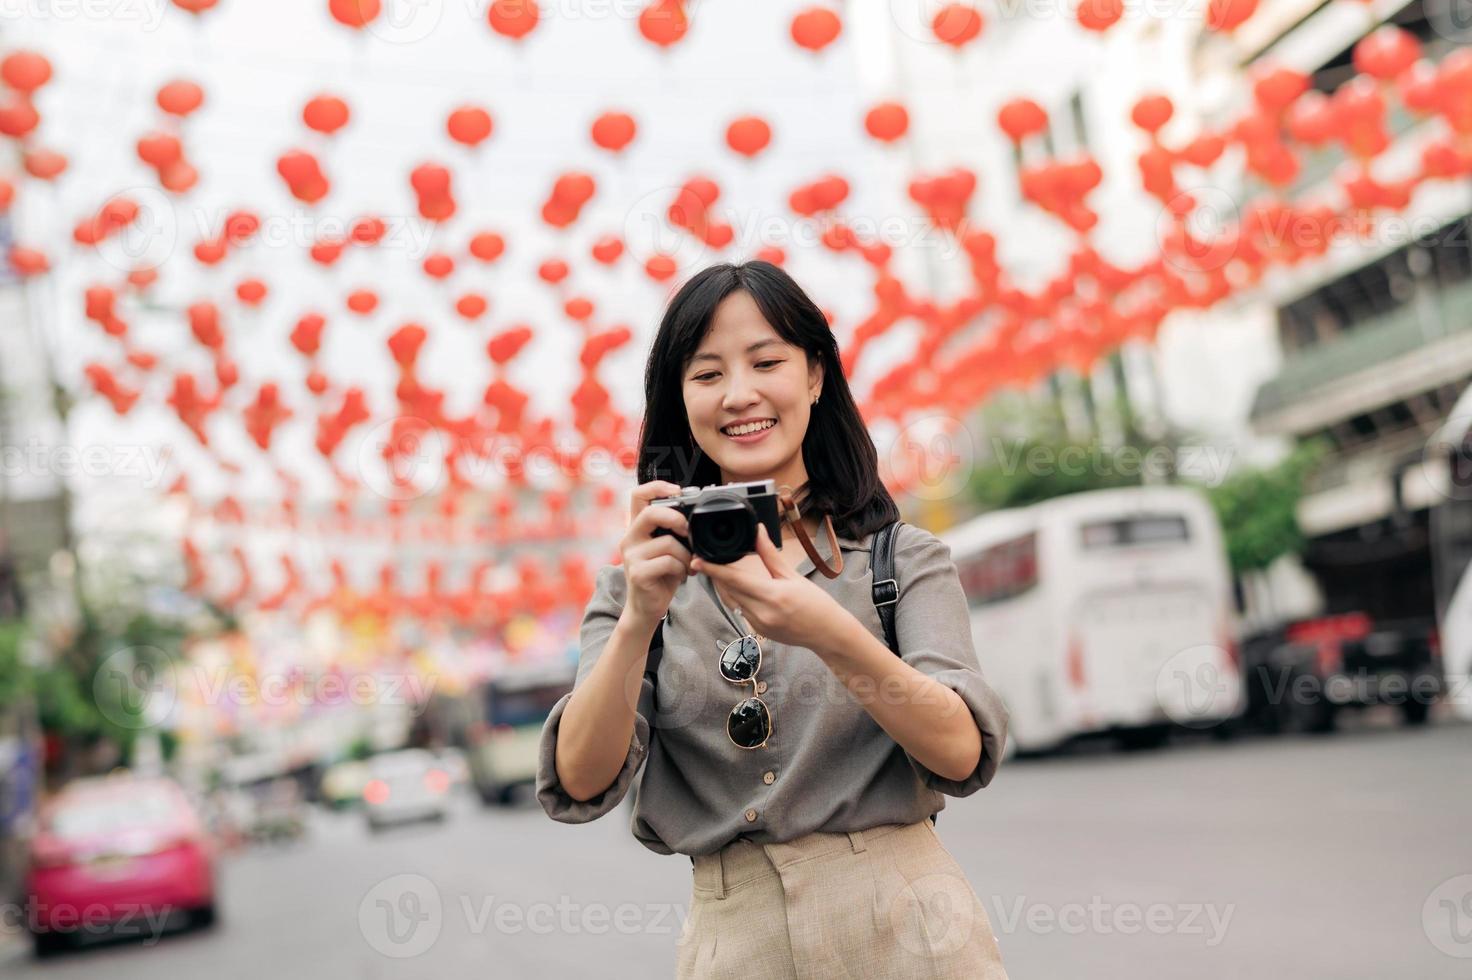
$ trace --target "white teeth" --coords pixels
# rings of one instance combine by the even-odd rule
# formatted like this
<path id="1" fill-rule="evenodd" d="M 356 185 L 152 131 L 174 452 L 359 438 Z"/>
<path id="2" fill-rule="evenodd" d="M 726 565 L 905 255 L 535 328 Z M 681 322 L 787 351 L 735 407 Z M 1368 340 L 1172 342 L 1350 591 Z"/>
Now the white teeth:
<path id="1" fill-rule="evenodd" d="M 777 423 L 771 419 L 760 422 L 748 423 L 737 426 L 723 428 L 722 431 L 729 435 L 742 435 L 760 431 L 773 426 Z"/>

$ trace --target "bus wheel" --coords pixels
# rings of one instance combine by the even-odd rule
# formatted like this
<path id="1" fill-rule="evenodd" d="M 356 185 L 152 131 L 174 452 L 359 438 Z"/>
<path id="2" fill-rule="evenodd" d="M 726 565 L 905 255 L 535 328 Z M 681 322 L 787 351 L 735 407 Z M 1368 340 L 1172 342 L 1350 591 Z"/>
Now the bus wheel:
<path id="1" fill-rule="evenodd" d="M 1120 732 L 1117 737 L 1120 748 L 1126 751 L 1140 751 L 1157 749 L 1163 746 L 1168 742 L 1170 735 L 1170 727 L 1161 725 L 1156 725 L 1135 729 L 1129 729 Z"/>
<path id="2" fill-rule="evenodd" d="M 1413 697 L 1405 701 L 1401 707 L 1403 721 L 1408 726 L 1420 726 L 1426 724 L 1429 718 L 1430 710 L 1430 702 Z"/>

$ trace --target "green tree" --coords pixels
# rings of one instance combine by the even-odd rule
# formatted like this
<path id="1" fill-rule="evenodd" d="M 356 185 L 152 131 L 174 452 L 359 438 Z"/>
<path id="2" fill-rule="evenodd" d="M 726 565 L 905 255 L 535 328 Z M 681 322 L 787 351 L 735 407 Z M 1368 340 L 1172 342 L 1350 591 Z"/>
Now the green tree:
<path id="1" fill-rule="evenodd" d="M 1303 442 L 1275 466 L 1238 470 L 1216 487 L 1205 488 L 1223 529 L 1230 564 L 1234 575 L 1263 571 L 1281 556 L 1302 553 L 1304 538 L 1295 514 L 1308 476 L 1324 456 L 1328 448 L 1320 441 Z"/>

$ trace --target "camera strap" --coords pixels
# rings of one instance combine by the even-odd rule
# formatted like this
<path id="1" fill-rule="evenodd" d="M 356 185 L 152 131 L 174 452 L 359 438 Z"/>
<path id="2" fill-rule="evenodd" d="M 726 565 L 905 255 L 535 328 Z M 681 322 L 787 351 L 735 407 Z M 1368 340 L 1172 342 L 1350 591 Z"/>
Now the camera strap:
<path id="1" fill-rule="evenodd" d="M 819 554 L 801 519 L 801 515 L 789 487 L 781 487 L 779 491 L 779 502 L 782 508 L 783 519 L 792 526 L 800 544 L 817 569 L 830 579 L 837 578 L 844 566 L 842 555 L 830 516 L 825 514 L 823 520 L 835 564 L 830 566 L 826 560 Z"/>

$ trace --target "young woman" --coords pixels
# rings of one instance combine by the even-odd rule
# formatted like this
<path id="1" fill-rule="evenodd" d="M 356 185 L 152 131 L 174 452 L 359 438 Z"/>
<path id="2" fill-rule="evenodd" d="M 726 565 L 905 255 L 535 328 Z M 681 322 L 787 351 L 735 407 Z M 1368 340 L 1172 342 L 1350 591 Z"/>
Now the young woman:
<path id="1" fill-rule="evenodd" d="M 649 357 L 638 473 L 620 564 L 603 567 L 581 628 L 581 656 L 574 689 L 554 706 L 542 735 L 536 795 L 552 819 L 576 824 L 598 818 L 619 804 L 643 764 L 632 820 L 633 836 L 656 853 L 690 855 L 693 867 L 693 906 L 678 948 L 678 977 L 1005 978 L 998 947 L 983 905 L 932 827 L 946 795 L 965 797 L 991 782 L 1003 748 L 1008 714 L 979 671 L 964 597 L 948 547 L 923 529 L 902 523 L 894 533 L 896 655 L 886 644 L 869 568 L 874 532 L 898 519 L 897 507 L 879 480 L 876 453 L 842 372 L 837 345 L 823 314 L 786 273 L 767 262 L 706 268 L 677 293 L 664 316 Z M 802 526 L 785 522 L 780 542 L 760 532 L 756 552 L 725 566 L 695 558 L 674 534 L 689 538 L 682 512 L 649 503 L 680 488 L 765 479 L 792 490 Z M 664 649 L 655 669 L 646 670 L 653 640 Z"/>

